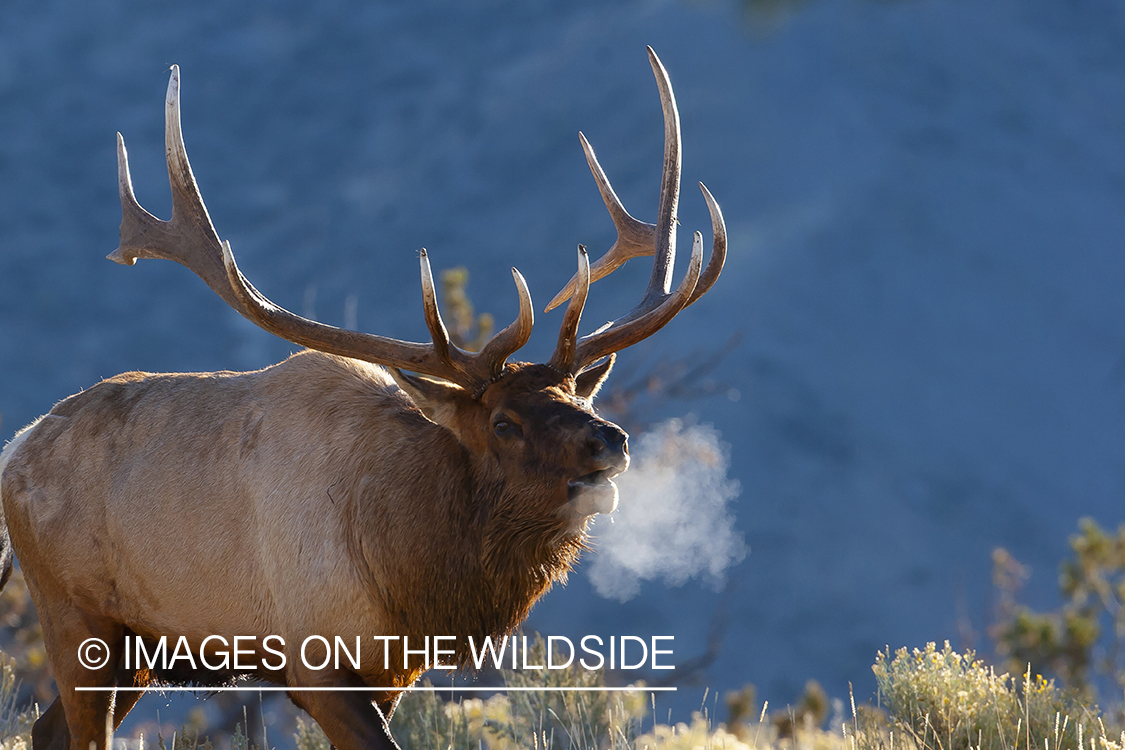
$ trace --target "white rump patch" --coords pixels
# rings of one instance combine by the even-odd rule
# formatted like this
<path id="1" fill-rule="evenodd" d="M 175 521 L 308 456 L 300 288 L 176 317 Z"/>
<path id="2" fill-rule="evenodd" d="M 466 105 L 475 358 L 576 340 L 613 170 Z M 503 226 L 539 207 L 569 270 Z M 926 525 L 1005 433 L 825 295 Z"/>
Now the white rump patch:
<path id="1" fill-rule="evenodd" d="M 29 436 L 31 432 L 45 417 L 40 417 L 19 431 L 15 435 L 11 440 L 7 442 L 2 452 L 0 452 L 0 480 L 2 480 L 3 473 L 7 464 L 16 451 Z"/>

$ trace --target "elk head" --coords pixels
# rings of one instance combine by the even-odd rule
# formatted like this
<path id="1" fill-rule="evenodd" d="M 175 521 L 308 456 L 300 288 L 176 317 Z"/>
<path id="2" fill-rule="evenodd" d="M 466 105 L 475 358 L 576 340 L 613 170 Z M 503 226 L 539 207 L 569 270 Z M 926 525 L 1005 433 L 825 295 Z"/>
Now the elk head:
<path id="1" fill-rule="evenodd" d="M 699 184 L 710 212 L 714 236 L 712 253 L 706 268 L 702 269 L 702 234 L 695 232 L 690 264 L 682 281 L 671 291 L 681 167 L 679 118 L 668 74 L 651 48 L 647 52 L 659 87 L 665 126 L 664 163 L 656 225 L 634 219 L 621 205 L 586 138 L 579 134 L 592 173 L 617 229 L 618 239 L 604 256 L 591 266 L 584 248 L 579 245 L 577 273 L 552 302 L 548 310 L 568 300 L 555 353 L 546 364 L 509 363 L 508 358 L 528 341 L 533 327 L 533 305 L 523 276 L 512 268 L 520 306 L 516 320 L 493 337 L 480 352 L 471 353 L 454 346 L 440 317 L 427 252 L 420 251 L 423 309 L 432 342 L 415 343 L 337 328 L 298 316 L 274 304 L 251 285 L 238 269 L 228 242 L 219 239 L 202 200 L 185 152 L 180 123 L 179 70 L 173 65 L 166 101 L 166 152 L 173 198 L 172 220 L 162 222 L 140 206 L 134 196 L 123 138 L 118 134 L 119 183 L 123 212 L 120 247 L 108 258 L 129 266 L 139 258 L 164 258 L 177 261 L 197 274 L 236 311 L 267 331 L 308 348 L 387 366 L 398 384 L 428 419 L 449 430 L 477 466 L 477 475 L 541 506 L 545 514 L 567 519 L 566 527 L 575 531 L 592 513 L 612 511 L 618 499 L 612 478 L 628 466 L 627 436 L 619 427 L 597 417 L 591 401 L 611 370 L 616 352 L 655 333 L 712 286 L 724 266 L 727 238 L 720 209 L 706 188 Z M 577 334 L 590 283 L 607 275 L 631 257 L 655 255 L 650 281 L 641 301 L 623 317 L 583 337 Z"/>

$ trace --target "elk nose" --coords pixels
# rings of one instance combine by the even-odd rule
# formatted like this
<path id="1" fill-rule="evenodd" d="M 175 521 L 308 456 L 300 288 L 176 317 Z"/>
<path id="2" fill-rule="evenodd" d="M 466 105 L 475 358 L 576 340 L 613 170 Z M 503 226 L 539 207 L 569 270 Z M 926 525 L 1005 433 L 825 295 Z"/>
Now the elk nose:
<path id="1" fill-rule="evenodd" d="M 627 459 L 628 454 L 627 441 L 628 435 L 617 426 L 609 423 L 603 423 L 596 426 L 587 441 L 587 445 L 591 456 L 600 462 L 605 462 L 607 468 L 623 463 L 622 459 Z"/>

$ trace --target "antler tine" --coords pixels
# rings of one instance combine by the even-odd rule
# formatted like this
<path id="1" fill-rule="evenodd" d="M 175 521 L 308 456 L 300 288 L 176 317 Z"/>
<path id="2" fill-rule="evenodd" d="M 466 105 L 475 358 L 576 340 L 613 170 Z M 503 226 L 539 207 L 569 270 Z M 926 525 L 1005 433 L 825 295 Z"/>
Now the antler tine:
<path id="1" fill-rule="evenodd" d="M 426 249 L 422 248 L 419 253 L 424 315 L 427 326 L 430 332 L 435 351 L 440 359 L 449 360 L 450 356 L 451 342 L 446 328 L 441 317 L 437 302 L 435 289 L 431 270 Z"/>
<path id="2" fill-rule="evenodd" d="M 561 327 L 556 349 L 548 365 L 565 372 L 576 372 L 574 365 L 576 351 L 578 327 L 592 278 L 592 271 L 586 249 L 583 245 L 578 245 L 578 270 L 576 274 L 576 291 L 567 307 Z"/>
<path id="3" fill-rule="evenodd" d="M 700 181 L 699 186 L 706 201 L 711 219 L 713 236 L 713 244 L 710 258 L 706 267 L 703 271 L 692 295 L 684 307 L 690 306 L 708 291 L 718 278 L 724 266 L 727 248 L 727 237 L 725 224 L 720 207 L 704 184 Z"/>
<path id="4" fill-rule="evenodd" d="M 656 226 L 637 219 L 629 214 L 613 189 L 591 146 L 583 133 L 579 132 L 579 137 L 590 169 L 595 179 L 597 186 L 617 231 L 617 238 L 609 250 L 590 267 L 591 283 L 607 276 L 631 258 L 653 255 L 655 248 Z M 550 311 L 569 298 L 574 292 L 579 277 L 576 273 L 561 291 L 553 298 L 545 311 Z"/>
<path id="5" fill-rule="evenodd" d="M 493 336 L 474 358 L 481 364 L 478 372 L 483 378 L 483 382 L 477 387 L 478 392 L 502 374 L 507 357 L 526 344 L 530 338 L 534 322 L 534 309 L 531 296 L 525 279 L 515 267 L 511 268 L 519 299 L 519 312 L 516 320 L 504 329 Z"/>
<path id="6" fill-rule="evenodd" d="M 220 241 L 204 205 L 188 161 L 181 131 L 178 66 L 172 66 L 166 102 L 166 151 L 173 202 L 172 220 L 162 222 L 138 204 L 133 190 L 123 138 L 118 134 L 119 187 L 123 210 L 120 247 L 107 257 L 119 263 L 132 266 L 138 258 L 162 258 L 175 260 L 196 273 L 235 310 L 264 329 L 294 343 L 317 350 L 430 375 L 453 382 L 475 393 L 502 373 L 506 358 L 528 340 L 533 322 L 532 302 L 524 278 L 513 269 L 520 298 L 520 314 L 516 321 L 491 339 L 480 354 L 466 353 L 452 344 L 439 313 L 426 250 L 420 252 L 424 315 L 433 340 L 430 344 L 413 343 L 376 335 L 345 330 L 306 319 L 276 305 L 255 289 L 239 270 L 228 242 Z"/>
<path id="7" fill-rule="evenodd" d="M 681 170 L 681 139 L 679 115 L 670 80 L 666 70 L 650 45 L 647 49 L 652 68 L 658 84 L 664 120 L 665 140 L 660 197 L 656 226 L 655 258 L 649 284 L 641 303 L 635 313 L 642 314 L 658 305 L 669 292 L 676 249 L 676 232 Z"/>
<path id="8" fill-rule="evenodd" d="M 633 318 L 626 323 L 614 324 L 586 336 L 578 341 L 571 372 L 576 373 L 610 353 L 619 351 L 651 335 L 664 326 L 687 305 L 697 285 L 702 264 L 702 233 L 696 232 L 693 239 L 692 253 L 687 272 L 677 289 L 652 310 Z"/>
<path id="9" fill-rule="evenodd" d="M 534 308 L 526 281 L 516 268 L 511 269 L 516 286 L 519 302 L 519 312 L 515 321 L 492 337 L 478 354 L 467 353 L 453 345 L 439 313 L 433 281 L 426 250 L 420 252 L 425 316 L 438 358 L 447 362 L 462 374 L 458 382 L 471 383 L 476 394 L 501 375 L 508 357 L 527 343 L 530 338 L 534 323 Z"/>
<path id="10" fill-rule="evenodd" d="M 246 315 L 228 286 L 222 259 L 221 244 L 202 199 L 193 175 L 184 145 L 181 127 L 179 95 L 179 67 L 173 64 L 166 96 L 165 119 L 165 135 L 168 171 L 173 203 L 172 220 L 161 221 L 139 205 L 133 190 L 124 139 L 118 132 L 118 157 L 119 189 L 123 212 L 120 234 L 120 246 L 107 258 L 123 265 L 133 265 L 138 258 L 162 258 L 176 261 L 193 271 L 231 306 Z"/>

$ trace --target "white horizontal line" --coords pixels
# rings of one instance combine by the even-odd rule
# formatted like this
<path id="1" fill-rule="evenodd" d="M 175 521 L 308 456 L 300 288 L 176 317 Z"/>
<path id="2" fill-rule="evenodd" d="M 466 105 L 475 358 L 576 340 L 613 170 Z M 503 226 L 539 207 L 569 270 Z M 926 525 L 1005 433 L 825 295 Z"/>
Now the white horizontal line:
<path id="1" fill-rule="evenodd" d="M 145 687 L 88 687 L 78 686 L 73 689 L 80 692 L 111 692 L 116 690 L 134 692 L 277 692 L 285 691 L 350 692 L 406 691 L 413 692 L 610 692 L 677 692 L 677 687 L 568 687 L 564 686 L 550 687 L 531 687 L 525 686 L 505 687 L 457 686 L 450 687 L 428 686 L 394 687 L 332 687 L 318 686 L 296 687 L 274 686 L 223 686 L 215 687 L 193 686 Z"/>

